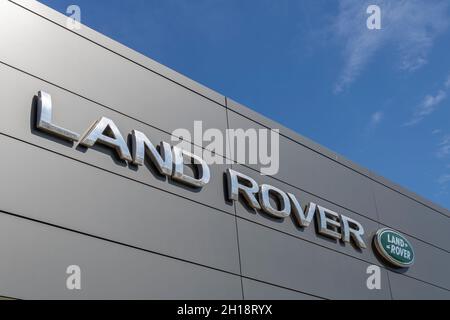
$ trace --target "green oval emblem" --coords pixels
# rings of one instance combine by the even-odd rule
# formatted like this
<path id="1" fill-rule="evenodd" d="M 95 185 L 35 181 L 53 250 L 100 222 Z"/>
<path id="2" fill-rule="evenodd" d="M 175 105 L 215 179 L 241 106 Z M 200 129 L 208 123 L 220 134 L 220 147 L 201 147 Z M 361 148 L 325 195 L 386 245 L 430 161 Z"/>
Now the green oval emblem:
<path id="1" fill-rule="evenodd" d="M 378 252 L 389 262 L 395 266 L 400 267 L 407 267 L 411 266 L 414 262 L 415 254 L 412 246 L 408 240 L 402 235 L 398 232 L 394 230 L 386 228 L 383 228 L 378 231 L 375 236 L 375 246 Z"/>

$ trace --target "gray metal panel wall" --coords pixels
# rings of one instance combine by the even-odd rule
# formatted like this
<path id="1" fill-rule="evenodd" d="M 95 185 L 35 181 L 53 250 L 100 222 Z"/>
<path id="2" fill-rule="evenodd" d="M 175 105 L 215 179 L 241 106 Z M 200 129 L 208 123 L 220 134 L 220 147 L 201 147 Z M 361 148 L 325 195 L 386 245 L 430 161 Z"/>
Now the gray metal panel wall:
<path id="1" fill-rule="evenodd" d="M 449 212 L 353 163 L 243 106 L 85 27 L 74 31 L 65 28 L 65 17 L 35 1 L 19 0 L 0 0 L 0 83 L 2 102 L 0 109 L 0 145 L 4 155 L 0 161 L 0 296 L 20 298 L 113 298 L 334 299 L 361 299 L 450 298 Z M 104 147 L 81 149 L 33 129 L 35 96 L 40 89 L 52 94 L 57 122 L 80 133 L 101 116 L 112 118 L 126 135 L 134 128 L 146 133 L 154 143 L 172 140 L 171 132 L 178 128 L 192 129 L 194 120 L 202 120 L 204 129 L 251 128 L 281 129 L 280 172 L 272 177 L 260 176 L 258 166 L 239 164 L 211 166 L 212 180 L 200 193 L 163 178 L 150 166 L 133 168 L 118 160 L 114 152 Z M 279 222 L 249 208 L 241 201 L 233 203 L 226 200 L 223 172 L 229 167 L 297 195 L 302 202 L 312 201 L 360 221 L 366 229 L 366 244 L 378 229 L 385 226 L 399 230 L 408 236 L 416 250 L 416 264 L 406 271 L 387 267 L 370 248 L 362 250 L 317 235 L 313 227 L 301 230 L 289 219 Z M 81 291 L 65 290 L 66 266 L 80 264 L 83 274 Z M 366 289 L 366 267 L 373 263 L 382 267 L 382 290 Z"/>

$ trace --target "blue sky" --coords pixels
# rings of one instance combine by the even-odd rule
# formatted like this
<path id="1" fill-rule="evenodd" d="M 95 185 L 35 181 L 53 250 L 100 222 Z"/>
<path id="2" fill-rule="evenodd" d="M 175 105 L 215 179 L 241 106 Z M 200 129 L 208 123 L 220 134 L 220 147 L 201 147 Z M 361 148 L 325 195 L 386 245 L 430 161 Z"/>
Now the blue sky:
<path id="1" fill-rule="evenodd" d="M 401 0 L 383 1 L 345 0 L 339 1 L 317 0 L 130 0 L 40 0 L 61 13 L 71 4 L 80 5 L 82 23 L 219 92 L 273 119 L 307 137 L 445 207 L 450 207 L 450 0 Z M 368 4 L 378 4 L 381 9 L 381 30 L 369 30 L 366 26 Z"/>

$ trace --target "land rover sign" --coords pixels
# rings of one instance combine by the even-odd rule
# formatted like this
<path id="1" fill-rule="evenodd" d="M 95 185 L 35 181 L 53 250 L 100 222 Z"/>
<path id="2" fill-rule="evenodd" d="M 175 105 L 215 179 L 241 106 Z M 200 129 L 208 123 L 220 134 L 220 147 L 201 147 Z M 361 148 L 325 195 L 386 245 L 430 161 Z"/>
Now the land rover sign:
<path id="1" fill-rule="evenodd" d="M 414 262 L 415 255 L 412 247 L 409 241 L 402 235 L 396 231 L 388 228 L 383 228 L 378 231 L 375 236 L 374 240 L 376 249 L 382 257 L 395 266 L 400 267 L 407 267 L 411 266 Z"/>

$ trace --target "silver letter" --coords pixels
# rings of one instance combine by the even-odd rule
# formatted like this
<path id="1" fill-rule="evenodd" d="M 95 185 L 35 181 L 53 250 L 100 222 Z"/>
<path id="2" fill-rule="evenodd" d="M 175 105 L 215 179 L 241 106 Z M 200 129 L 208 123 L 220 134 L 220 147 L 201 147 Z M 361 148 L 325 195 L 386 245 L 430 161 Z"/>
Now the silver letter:
<path id="1" fill-rule="evenodd" d="M 317 216 L 319 228 L 319 233 L 320 233 L 326 236 L 337 239 L 341 239 L 341 233 L 340 233 L 334 230 L 339 227 L 340 227 L 340 223 L 335 219 L 339 219 L 339 215 L 335 212 L 320 206 L 317 206 L 319 213 Z M 330 218 L 327 216 L 330 216 L 334 218 Z"/>
<path id="2" fill-rule="evenodd" d="M 288 195 L 291 200 L 293 204 L 293 212 L 297 222 L 301 227 L 308 227 L 310 224 L 316 211 L 316 204 L 311 202 L 305 209 L 305 211 L 304 212 L 302 208 L 298 201 L 294 195 L 290 193 L 288 193 Z M 308 212 L 306 217 L 305 214 L 307 210 Z"/>
<path id="3" fill-rule="evenodd" d="M 251 178 L 241 173 L 235 171 L 231 169 L 227 169 L 227 173 L 228 195 L 231 200 L 238 201 L 239 193 L 240 191 L 244 197 L 248 202 L 251 207 L 257 209 L 261 209 L 261 207 L 256 199 L 255 194 L 259 191 L 258 184 Z M 242 185 L 244 184 L 239 183 L 239 179 L 245 180 L 251 186 Z"/>
<path id="4" fill-rule="evenodd" d="M 350 236 L 360 248 L 366 248 L 366 245 L 363 239 L 364 231 L 364 229 L 360 223 L 346 216 L 342 215 L 341 214 L 342 228 L 342 240 L 345 242 L 350 242 Z M 354 226 L 357 228 L 355 229 L 350 226 Z"/>
<path id="5" fill-rule="evenodd" d="M 36 128 L 58 136 L 61 138 L 71 141 L 78 141 L 80 137 L 79 134 L 53 124 L 52 121 L 52 100 L 51 95 L 43 91 L 38 92 L 37 117 Z"/>
<path id="6" fill-rule="evenodd" d="M 205 161 L 201 158 L 187 151 L 181 149 L 177 147 L 173 147 L 175 169 L 172 176 L 174 179 L 191 186 L 198 187 L 203 187 L 209 182 L 210 178 L 210 171 L 208 166 Z M 199 178 L 194 178 L 185 174 L 184 173 L 184 155 L 194 160 L 194 164 L 197 166 L 198 170 Z"/>
<path id="7" fill-rule="evenodd" d="M 152 162 L 156 167 L 161 174 L 170 176 L 172 173 L 172 153 L 171 148 L 169 144 L 165 142 L 161 142 L 160 147 L 161 156 L 157 150 L 151 142 L 142 132 L 133 129 L 132 134 L 132 150 L 133 164 L 142 166 L 144 164 L 145 154 L 149 156 Z"/>
<path id="8" fill-rule="evenodd" d="M 269 214 L 279 218 L 285 218 L 289 216 L 291 211 L 291 207 L 289 199 L 286 193 L 275 187 L 266 184 L 262 184 L 260 188 L 259 197 L 262 209 Z M 270 193 L 271 191 L 275 194 L 280 202 L 280 210 L 273 208 L 270 202 Z"/>
<path id="9" fill-rule="evenodd" d="M 89 130 L 85 135 L 80 143 L 82 145 L 87 147 L 91 147 L 98 142 L 115 149 L 122 160 L 133 161 L 129 151 L 128 147 L 124 139 L 119 130 L 112 120 L 105 117 L 103 117 L 94 123 Z M 113 137 L 108 136 L 103 133 L 108 129 Z"/>

